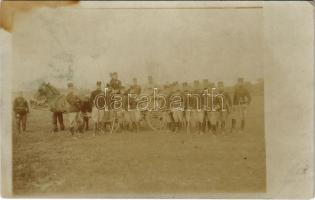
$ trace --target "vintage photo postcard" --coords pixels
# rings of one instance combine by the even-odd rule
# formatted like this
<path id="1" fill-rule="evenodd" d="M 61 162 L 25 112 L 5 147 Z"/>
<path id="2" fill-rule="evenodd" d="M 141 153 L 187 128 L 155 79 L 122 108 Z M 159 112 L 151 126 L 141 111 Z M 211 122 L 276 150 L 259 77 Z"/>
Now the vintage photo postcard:
<path id="1" fill-rule="evenodd" d="M 109 2 L 49 1 L 3 1 L 0 8 L 1 26 L 1 175 L 2 195 L 6 197 L 50 197 L 195 198 L 309 198 L 313 196 L 313 183 L 314 39 L 313 5 L 308 2 Z"/>

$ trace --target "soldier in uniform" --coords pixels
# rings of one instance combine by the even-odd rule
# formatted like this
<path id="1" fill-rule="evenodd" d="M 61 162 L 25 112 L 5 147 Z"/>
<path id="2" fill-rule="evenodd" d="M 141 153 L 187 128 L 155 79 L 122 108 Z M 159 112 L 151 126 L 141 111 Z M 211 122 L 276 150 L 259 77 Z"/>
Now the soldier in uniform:
<path id="1" fill-rule="evenodd" d="M 109 83 L 108 82 L 107 86 L 109 90 L 108 92 L 112 94 L 119 94 L 122 87 L 122 83 L 121 82 L 118 78 L 118 76 L 117 72 L 114 72 L 110 74 L 111 79 Z"/>
<path id="2" fill-rule="evenodd" d="M 186 88 L 183 93 L 184 103 L 184 119 L 185 125 L 187 132 L 190 132 L 191 124 L 191 118 L 192 106 L 191 91 L 186 87 L 184 88 Z"/>
<path id="3" fill-rule="evenodd" d="M 82 123 L 82 119 L 79 114 L 81 107 L 81 101 L 75 92 L 74 86 L 73 83 L 68 83 L 68 91 L 66 96 L 66 100 L 69 105 L 68 109 L 69 125 L 70 131 L 72 135 L 74 135 L 76 128 L 80 128 Z"/>
<path id="4" fill-rule="evenodd" d="M 15 115 L 17 124 L 17 128 L 19 133 L 20 134 L 26 131 L 27 114 L 29 113 L 29 109 L 28 104 L 24 97 L 22 92 L 19 92 L 18 96 L 15 99 L 13 104 L 13 108 Z M 22 128 L 21 130 L 21 126 L 22 124 Z"/>
<path id="5" fill-rule="evenodd" d="M 191 119 L 194 125 L 198 132 L 198 133 L 202 133 L 203 131 L 203 124 L 205 116 L 205 112 L 203 108 L 204 104 L 204 100 L 203 91 L 202 93 L 199 89 L 195 89 L 191 97 L 192 109 L 191 115 Z"/>
<path id="6" fill-rule="evenodd" d="M 122 86 L 120 89 L 120 93 L 116 94 L 116 99 L 118 100 L 117 96 L 118 97 L 119 97 L 121 101 L 115 105 L 115 111 L 117 118 L 121 119 L 118 121 L 120 128 L 124 131 L 129 129 L 129 124 L 130 126 L 131 122 L 130 116 L 128 110 L 128 94 L 126 89 Z"/>
<path id="7" fill-rule="evenodd" d="M 102 127 L 102 120 L 104 112 L 103 110 L 105 109 L 106 99 L 105 94 L 101 87 L 102 83 L 101 81 L 97 81 L 96 84 L 96 88 L 95 90 L 91 92 L 90 99 L 90 104 L 92 107 L 92 111 L 91 115 L 92 121 L 94 125 L 94 135 L 95 135 L 99 132 Z"/>
<path id="8" fill-rule="evenodd" d="M 224 107 L 220 107 L 220 111 L 219 122 L 222 133 L 224 134 L 225 132 L 226 121 L 232 105 L 232 102 L 229 94 L 225 91 L 224 84 L 222 81 L 219 81 L 218 84 L 218 92 L 219 96 L 216 98 L 220 98 L 218 100 L 219 106 L 223 106 Z"/>
<path id="9" fill-rule="evenodd" d="M 141 94 L 141 86 L 138 84 L 137 79 L 137 78 L 133 78 L 133 83 L 130 87 L 128 91 L 129 93 L 139 95 Z"/>
<path id="10" fill-rule="evenodd" d="M 154 106 L 155 100 L 153 99 L 155 88 L 158 89 L 157 85 L 154 81 L 152 76 L 148 76 L 148 83 L 144 85 L 142 91 L 141 89 L 141 94 L 142 98 L 143 96 L 147 97 L 148 101 L 147 106 L 148 104 L 148 109 L 151 110 L 155 108 L 155 104 Z M 142 103 L 141 105 L 143 105 Z"/>
<path id="11" fill-rule="evenodd" d="M 112 72 L 114 73 L 110 73 L 110 81 L 106 86 L 108 90 L 106 93 L 106 101 L 108 106 L 108 110 L 105 113 L 104 120 L 106 121 L 106 125 L 109 125 L 109 123 L 111 127 L 113 127 L 115 122 L 115 118 L 123 116 L 121 114 L 121 112 L 117 112 L 116 108 L 115 110 L 114 108 L 115 104 L 113 103 L 114 101 L 114 97 L 121 94 L 122 87 L 122 83 L 118 78 L 118 73 L 116 72 Z"/>
<path id="12" fill-rule="evenodd" d="M 251 97 L 249 92 L 247 88 L 245 87 L 243 78 L 239 78 L 234 90 L 233 102 L 232 113 L 232 131 L 233 133 L 236 129 L 236 124 L 238 119 L 241 123 L 241 131 L 243 131 L 245 127 L 245 120 L 246 116 L 247 108 L 251 101 Z"/>
<path id="13" fill-rule="evenodd" d="M 165 101 L 166 99 L 165 106 L 161 109 L 162 115 L 162 119 L 164 126 L 165 127 L 167 132 L 171 131 L 173 130 L 172 121 L 173 123 L 172 117 L 170 109 L 170 99 L 172 91 L 171 86 L 167 85 L 165 85 L 165 86 L 162 91 L 163 91 L 163 95 L 165 95 Z"/>
<path id="14" fill-rule="evenodd" d="M 184 122 L 183 118 L 184 110 L 184 99 L 182 94 L 180 90 L 181 89 L 176 89 L 172 96 L 170 100 L 175 102 L 176 100 L 176 103 L 173 103 L 171 108 L 173 119 L 174 119 L 175 129 L 176 132 L 180 130 L 182 126 L 183 121 Z"/>
<path id="15" fill-rule="evenodd" d="M 208 130 L 212 131 L 213 134 L 216 134 L 218 129 L 219 124 L 220 108 L 219 100 L 215 93 L 212 93 L 212 87 L 210 86 L 208 90 L 211 94 L 207 99 L 206 98 L 208 109 L 207 107 L 205 125 L 208 126 Z"/>
<path id="16" fill-rule="evenodd" d="M 89 96 L 85 96 L 82 102 L 81 111 L 82 116 L 83 120 L 83 124 L 82 126 L 84 127 L 81 127 L 87 131 L 89 130 L 89 114 L 87 114 L 92 112 L 91 101 L 90 103 L 90 98 Z"/>
<path id="17" fill-rule="evenodd" d="M 136 132 L 138 132 L 141 114 L 139 109 L 137 107 L 137 98 L 141 93 L 141 87 L 137 82 L 137 78 L 133 78 L 133 83 L 130 88 L 129 88 L 127 93 L 131 95 L 130 96 L 128 103 L 128 112 L 130 116 L 130 120 L 132 124 L 133 128 L 137 129 L 136 130 Z"/>

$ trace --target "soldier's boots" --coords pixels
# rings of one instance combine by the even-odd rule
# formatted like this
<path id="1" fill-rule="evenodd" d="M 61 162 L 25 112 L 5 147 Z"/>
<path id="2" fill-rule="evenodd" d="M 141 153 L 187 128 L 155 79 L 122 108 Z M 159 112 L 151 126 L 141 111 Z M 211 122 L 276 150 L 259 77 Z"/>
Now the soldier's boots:
<path id="1" fill-rule="evenodd" d="M 58 127 L 56 125 L 53 130 L 53 132 L 58 132 Z"/>
<path id="2" fill-rule="evenodd" d="M 54 132 L 58 132 L 59 130 L 57 125 L 54 125 L 53 133 Z M 63 131 L 65 130 L 65 127 L 62 123 L 60 126 L 60 130 Z"/>
<path id="3" fill-rule="evenodd" d="M 84 128 L 84 124 L 80 125 L 77 129 L 77 130 L 79 133 L 83 133 Z"/>

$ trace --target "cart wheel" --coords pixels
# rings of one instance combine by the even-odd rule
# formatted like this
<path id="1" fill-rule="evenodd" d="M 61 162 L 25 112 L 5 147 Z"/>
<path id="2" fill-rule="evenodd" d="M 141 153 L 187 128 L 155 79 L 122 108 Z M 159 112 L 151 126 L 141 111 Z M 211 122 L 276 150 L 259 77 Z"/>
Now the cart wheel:
<path id="1" fill-rule="evenodd" d="M 163 122 L 163 112 L 161 111 L 148 111 L 146 116 L 146 120 L 150 128 L 154 131 L 161 131 L 165 129 L 166 128 L 164 123 Z"/>
<path id="2" fill-rule="evenodd" d="M 114 119 L 111 125 L 111 132 L 114 133 L 118 132 L 121 127 L 122 123 L 122 118 L 121 113 L 119 113 L 115 111 L 114 110 L 113 116 L 114 114 Z"/>

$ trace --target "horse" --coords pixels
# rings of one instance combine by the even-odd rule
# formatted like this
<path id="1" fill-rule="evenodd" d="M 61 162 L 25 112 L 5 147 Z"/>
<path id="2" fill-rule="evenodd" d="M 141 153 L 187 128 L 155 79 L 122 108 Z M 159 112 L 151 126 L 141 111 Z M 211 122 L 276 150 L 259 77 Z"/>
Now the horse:
<path id="1" fill-rule="evenodd" d="M 63 121 L 63 114 L 68 112 L 68 109 L 69 105 L 66 99 L 66 95 L 60 93 L 60 91 L 55 87 L 49 83 L 42 83 L 34 96 L 32 100 L 30 100 L 30 104 L 31 108 L 39 110 L 52 111 L 53 129 L 54 132 L 58 131 L 58 122 L 59 120 L 60 129 L 64 131 L 65 127 Z M 78 105 L 80 109 L 80 116 L 81 120 L 78 120 L 77 125 L 77 130 L 81 132 L 83 131 L 84 122 L 83 117 L 84 117 L 86 112 L 84 108 L 85 108 L 86 104 L 86 98 L 84 101 L 84 98 L 79 96 L 79 100 Z"/>

